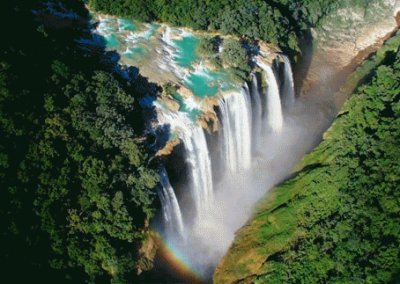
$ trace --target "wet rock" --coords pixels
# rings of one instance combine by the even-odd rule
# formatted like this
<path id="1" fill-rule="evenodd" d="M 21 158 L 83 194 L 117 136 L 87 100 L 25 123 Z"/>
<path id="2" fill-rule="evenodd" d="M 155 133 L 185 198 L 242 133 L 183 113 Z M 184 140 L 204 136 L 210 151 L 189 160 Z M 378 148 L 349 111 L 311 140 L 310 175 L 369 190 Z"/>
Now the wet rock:
<path id="1" fill-rule="evenodd" d="M 157 240 L 158 236 L 155 232 L 150 231 L 146 233 L 146 236 L 140 245 L 140 247 L 138 253 L 137 261 L 135 267 L 137 275 L 139 275 L 144 272 L 147 271 L 151 270 L 154 266 L 154 261 L 159 245 Z"/>

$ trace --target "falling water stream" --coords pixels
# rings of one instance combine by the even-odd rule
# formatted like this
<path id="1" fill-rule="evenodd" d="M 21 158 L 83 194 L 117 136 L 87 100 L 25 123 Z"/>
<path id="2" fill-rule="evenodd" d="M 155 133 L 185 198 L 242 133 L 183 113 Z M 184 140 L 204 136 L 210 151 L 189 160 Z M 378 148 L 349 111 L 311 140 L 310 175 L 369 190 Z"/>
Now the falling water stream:
<path id="1" fill-rule="evenodd" d="M 286 56 L 281 56 L 283 57 L 284 65 L 284 86 L 283 93 L 284 91 L 285 95 L 283 98 L 283 105 L 287 108 L 289 109 L 293 107 L 295 103 L 295 96 L 294 83 L 292 70 L 290 61 L 288 57 Z"/>
<path id="2" fill-rule="evenodd" d="M 283 121 L 281 101 L 278 84 L 272 67 L 262 62 L 257 62 L 257 64 L 264 72 L 265 79 L 267 83 L 266 106 L 266 118 L 267 124 L 271 130 L 275 133 L 280 133 L 282 129 Z M 263 128 L 267 131 L 268 131 L 268 128 Z"/>
<path id="3" fill-rule="evenodd" d="M 280 137 L 284 128 L 283 110 L 293 108 L 295 101 L 292 75 L 289 60 L 283 56 L 285 75 L 281 94 L 273 68 L 260 60 L 255 63 L 261 68 L 263 77 L 267 86 L 263 88 L 254 73 L 249 87 L 246 82 L 240 89 L 224 94 L 220 99 L 217 107 L 221 126 L 219 137 L 219 142 L 213 152 L 209 148 L 204 129 L 196 125 L 181 127 L 179 134 L 185 150 L 185 159 L 188 166 L 189 180 L 184 189 L 190 192 L 190 202 L 194 206 L 187 206 L 184 201 L 174 195 L 173 200 L 178 200 L 178 205 L 165 199 L 165 194 L 161 196 L 163 215 L 174 214 L 179 216 L 167 218 L 164 224 L 167 242 L 178 255 L 183 255 L 184 261 L 195 271 L 205 279 L 211 276 L 213 269 L 234 238 L 235 231 L 242 226 L 250 215 L 255 202 L 279 179 L 279 175 L 275 175 L 271 165 L 275 156 L 273 151 L 282 144 Z M 180 229 L 169 229 L 174 226 L 180 226 L 181 222 L 173 221 L 182 219 L 183 214 L 183 235 L 179 233 Z M 219 163 L 211 163 L 216 160 L 211 158 L 212 153 L 218 153 Z M 175 206 L 183 211 L 175 210 L 169 206 Z M 165 182 L 166 188 L 169 192 L 169 182 Z M 269 175 L 278 176 L 271 179 Z"/>
<path id="4" fill-rule="evenodd" d="M 300 158 L 319 141 L 322 130 L 328 126 L 333 116 L 330 107 L 331 101 L 323 95 L 330 92 L 323 90 L 317 94 L 319 98 L 304 97 L 296 98 L 290 59 L 280 54 L 281 63 L 271 66 L 258 57 L 252 59 L 262 72 L 251 74 L 250 81 L 238 86 L 228 80 L 224 70 L 209 69 L 196 52 L 198 38 L 185 29 L 172 28 L 163 24 L 142 24 L 98 14 L 99 23 L 93 32 L 93 38 L 83 38 L 78 41 L 83 47 L 101 45 L 105 42 L 107 50 L 117 51 L 121 57 L 120 63 L 140 69 L 141 74 L 160 84 L 171 81 L 189 90 L 190 95 L 182 96 L 179 102 L 175 99 L 173 105 L 179 104 L 178 110 L 169 108 L 162 100 L 143 99 L 142 103 L 157 110 L 157 125 L 169 128 L 174 139 L 179 139 L 182 143 L 181 151 L 184 156 L 184 171 L 177 175 L 187 175 L 180 184 L 176 183 L 177 173 L 171 178 L 167 170 L 161 165 L 158 194 L 161 204 L 160 216 L 162 221 L 155 225 L 172 254 L 204 280 L 209 281 L 217 264 L 232 243 L 236 232 L 252 216 L 255 205 L 272 187 L 286 178 Z M 207 103 L 207 98 L 219 96 L 215 106 L 220 125 L 218 133 L 210 134 L 197 123 L 198 116 L 202 111 L 201 106 Z"/>
<path id="5" fill-rule="evenodd" d="M 223 138 L 222 152 L 224 164 L 229 171 L 233 173 L 243 169 L 248 169 L 251 162 L 251 137 L 252 117 L 250 98 L 250 94 L 246 84 L 245 87 L 239 92 L 237 92 L 227 95 L 220 100 L 219 107 L 221 114 L 221 119 Z"/>
<path id="6" fill-rule="evenodd" d="M 169 230 L 168 235 L 177 235 L 181 238 L 184 238 L 184 228 L 182 215 L 180 207 L 172 186 L 170 184 L 166 170 L 163 167 L 160 171 L 161 190 L 160 188 L 159 193 L 159 197 L 161 201 L 163 209 L 164 207 L 163 213 L 164 223 L 170 225 L 166 228 Z"/>

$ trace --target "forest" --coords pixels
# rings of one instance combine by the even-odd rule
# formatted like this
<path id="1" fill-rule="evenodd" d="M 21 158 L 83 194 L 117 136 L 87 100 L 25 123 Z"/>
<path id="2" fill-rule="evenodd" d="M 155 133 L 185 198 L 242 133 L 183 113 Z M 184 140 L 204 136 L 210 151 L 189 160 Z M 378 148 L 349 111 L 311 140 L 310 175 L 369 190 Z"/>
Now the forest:
<path id="1" fill-rule="evenodd" d="M 153 214 L 154 188 L 158 181 L 156 170 L 149 167 L 149 157 L 143 146 L 143 123 L 137 101 L 138 93 L 135 89 L 135 82 L 128 83 L 120 79 L 104 59 L 110 56 L 101 50 L 94 54 L 85 52 L 76 46 L 76 39 L 87 33 L 87 11 L 81 2 L 57 1 L 58 9 L 68 12 L 61 19 L 47 13 L 48 9 L 43 1 L 3 1 L 0 10 L 1 31 L 4 38 L 0 44 L 0 203 L 1 226 L 0 239 L 0 259 L 3 279 L 9 279 L 11 283 L 41 282 L 48 280 L 63 282 L 82 283 L 87 280 L 99 282 L 112 278 L 114 284 L 134 271 L 137 247 L 146 232 L 149 220 Z"/>
<path id="2" fill-rule="evenodd" d="M 158 21 L 168 23 L 177 26 L 182 26 L 211 31 L 219 31 L 225 34 L 233 34 L 254 39 L 260 39 L 280 46 L 284 52 L 292 57 L 297 58 L 301 51 L 299 47 L 302 39 L 310 37 L 310 29 L 318 27 L 319 23 L 325 16 L 342 7 L 357 6 L 367 7 L 369 1 L 362 1 L 342 0 L 338 1 L 330 0 L 269 0 L 222 0 L 218 1 L 202 0 L 157 0 L 153 1 L 139 0 L 88 0 L 89 7 L 100 12 L 136 19 L 140 21 Z"/>
<path id="3" fill-rule="evenodd" d="M 285 52 L 295 55 L 300 52 L 297 37 L 306 32 L 311 27 L 317 25 L 320 18 L 336 5 L 336 1 L 329 0 L 319 1 L 296 1 L 278 0 L 274 1 L 254 0 L 247 1 L 241 0 L 226 0 L 220 1 L 198 0 L 158 0 L 154 1 L 136 0 L 120 0 L 116 1 L 110 0 L 89 0 L 89 6 L 97 11 L 136 19 L 142 21 L 157 21 L 169 23 L 176 26 L 186 26 L 195 29 L 209 30 L 211 31 L 218 30 L 225 34 L 234 34 L 267 41 L 279 45 Z"/>
<path id="4" fill-rule="evenodd" d="M 3 282 L 8 283 L 46 282 L 63 283 L 137 283 L 141 260 L 137 250 L 150 232 L 150 224 L 158 206 L 156 188 L 159 182 L 158 168 L 153 161 L 139 99 L 152 88 L 158 89 L 140 76 L 127 81 L 115 69 L 115 53 L 99 48 L 93 53 L 79 47 L 77 39 L 87 36 L 90 30 L 88 6 L 96 11 L 147 22 L 154 21 L 264 40 L 277 45 L 293 58 L 301 55 L 300 42 L 318 25 L 325 15 L 345 5 L 364 5 L 365 1 L 335 0 L 219 0 L 105 0 L 71 1 L 14 0 L 1 2 L 0 7 L 0 124 L 0 260 Z M 295 177 L 280 186 L 256 216 L 259 227 L 247 244 L 262 248 L 256 254 L 269 262 L 250 279 L 262 283 L 384 283 L 400 281 L 400 225 L 399 193 L 400 161 L 398 146 L 400 138 L 400 51 L 388 53 L 384 62 L 349 100 L 319 147 L 306 157 L 302 168 Z M 249 71 L 240 60 L 249 58 L 235 42 L 228 43 L 225 55 L 217 60 L 235 63 L 239 77 L 245 78 Z M 237 271 L 247 276 L 247 267 L 239 267 Z M 212 49 L 205 41 L 202 48 L 206 51 Z M 53 9 L 65 12 L 61 14 L 48 13 Z"/>

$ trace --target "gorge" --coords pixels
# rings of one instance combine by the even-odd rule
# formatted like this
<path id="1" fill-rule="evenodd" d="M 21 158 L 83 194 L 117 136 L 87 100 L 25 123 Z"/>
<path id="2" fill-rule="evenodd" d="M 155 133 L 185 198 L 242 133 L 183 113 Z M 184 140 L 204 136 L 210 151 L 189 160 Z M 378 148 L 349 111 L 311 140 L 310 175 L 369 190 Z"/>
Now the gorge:
<path id="1" fill-rule="evenodd" d="M 155 111 L 155 120 L 149 124 L 149 133 L 155 133 L 158 152 L 161 158 L 160 170 L 161 184 L 158 194 L 161 202 L 161 211 L 153 226 L 158 231 L 169 250 L 202 279 L 210 280 L 215 267 L 233 240 L 235 231 L 244 225 L 253 212 L 254 205 L 271 188 L 289 174 L 290 170 L 304 153 L 312 148 L 319 139 L 319 135 L 332 119 L 335 113 L 329 108 L 321 109 L 300 97 L 296 101 L 293 75 L 290 60 L 275 48 L 262 43 L 255 43 L 250 59 L 253 70 L 246 81 L 234 79 L 221 69 L 216 69 L 198 53 L 198 43 L 203 36 L 192 31 L 174 28 L 164 25 L 149 24 L 141 29 L 138 25 L 121 19 L 100 15 L 96 18 L 100 21 L 93 35 L 99 35 L 105 38 L 108 49 L 117 51 L 121 55 L 120 63 L 125 71 L 130 66 L 139 67 L 141 73 L 161 84 L 172 84 L 172 91 L 159 93 L 153 98 L 147 96 L 141 101 L 144 107 Z M 132 57 L 133 44 L 144 51 Z M 165 69 L 161 77 L 148 67 Z M 216 51 L 223 52 L 225 40 L 224 36 Z M 86 45 L 96 43 L 95 39 L 80 41 Z M 170 165 L 180 164 L 178 174 Z M 170 160 L 164 166 L 162 160 Z M 127 31 L 125 26 L 134 27 Z M 158 142 L 166 137 L 165 143 Z M 169 178 L 170 169 L 174 174 Z"/>
<path id="2" fill-rule="evenodd" d="M 317 78 L 314 89 L 307 89 L 308 93 L 296 99 L 293 74 L 290 60 L 277 49 L 262 42 L 257 43 L 247 42 L 243 39 L 220 36 L 219 43 L 214 48 L 217 56 L 223 53 L 225 41 L 236 41 L 249 46 L 251 72 L 246 80 L 233 77 L 223 69 L 230 64 L 217 67 L 210 63 L 210 59 L 199 51 L 199 45 L 205 35 L 188 29 L 173 28 L 163 24 L 142 24 L 103 15 L 94 16 L 100 21 L 93 34 L 104 37 L 108 50 L 117 50 L 123 70 L 128 70 L 129 66 L 138 67 L 141 74 L 164 86 L 164 91 L 151 98 L 147 95 L 142 101 L 142 106 L 155 111 L 155 120 L 149 124 L 149 133 L 154 133 L 159 157 L 161 182 L 158 194 L 161 204 L 161 211 L 152 226 L 161 236 L 162 242 L 175 257 L 203 280 L 210 281 L 215 267 L 232 242 L 236 231 L 244 225 L 253 212 L 255 204 L 275 185 L 287 177 L 293 167 L 303 155 L 318 143 L 321 134 L 333 119 L 337 111 L 333 94 L 341 87 L 334 85 L 337 81 L 331 64 L 325 65 L 332 78 L 319 79 L 311 72 L 312 78 Z M 331 88 L 321 95 L 320 84 L 326 84 Z M 349 76 L 337 65 L 338 74 L 343 78 Z M 379 40 L 382 32 L 370 34 Z M 179 174 L 170 165 L 179 164 Z M 156 72 L 155 67 L 163 70 L 162 74 Z M 388 26 L 387 32 L 391 32 L 392 26 Z M 86 44 L 91 43 L 86 40 L 80 40 Z M 174 173 L 169 176 L 170 169 Z"/>
<path id="3" fill-rule="evenodd" d="M 0 209 L 0 264 L 9 283 L 47 282 L 70 283 L 394 283 L 399 282 L 400 232 L 399 162 L 400 34 L 400 0 L 310 0 L 302 1 L 272 0 L 153 0 L 16 1 L 0 3 L 0 26 L 6 40 L 0 42 Z"/>

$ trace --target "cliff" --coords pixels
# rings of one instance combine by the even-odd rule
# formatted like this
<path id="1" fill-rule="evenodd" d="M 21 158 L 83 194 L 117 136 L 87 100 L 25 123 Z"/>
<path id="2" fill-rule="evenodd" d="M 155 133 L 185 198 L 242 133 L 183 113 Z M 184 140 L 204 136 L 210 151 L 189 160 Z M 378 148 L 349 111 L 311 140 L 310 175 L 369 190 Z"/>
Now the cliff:
<path id="1" fill-rule="evenodd" d="M 309 62 L 297 73 L 302 73 L 301 78 L 305 80 L 297 84 L 302 86 L 301 93 L 304 95 L 310 95 L 310 93 L 323 93 L 320 88 L 315 88 L 316 84 L 322 88 L 336 92 L 346 79 L 354 70 L 358 66 L 372 53 L 379 47 L 398 30 L 399 22 L 400 1 L 384 0 L 362 1 L 357 2 L 344 0 L 340 2 L 340 8 L 322 17 L 316 28 L 311 29 L 313 45 L 313 47 L 308 49 L 313 53 L 309 55 Z M 338 111 L 344 102 L 346 97 L 341 96 L 334 99 Z"/>

